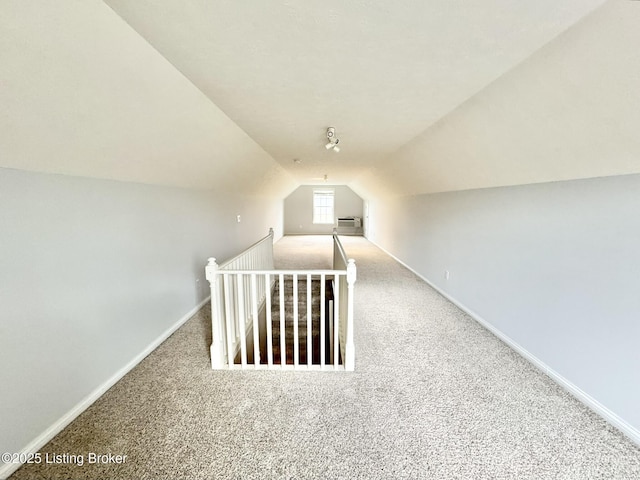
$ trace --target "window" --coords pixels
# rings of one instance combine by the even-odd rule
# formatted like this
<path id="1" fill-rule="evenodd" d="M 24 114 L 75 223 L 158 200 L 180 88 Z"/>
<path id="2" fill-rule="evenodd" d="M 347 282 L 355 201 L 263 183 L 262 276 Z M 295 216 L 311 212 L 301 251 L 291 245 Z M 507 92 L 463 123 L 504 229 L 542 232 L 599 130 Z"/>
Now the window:
<path id="1" fill-rule="evenodd" d="M 313 195 L 313 224 L 334 224 L 334 191 L 325 189 L 323 190 L 314 190 Z"/>

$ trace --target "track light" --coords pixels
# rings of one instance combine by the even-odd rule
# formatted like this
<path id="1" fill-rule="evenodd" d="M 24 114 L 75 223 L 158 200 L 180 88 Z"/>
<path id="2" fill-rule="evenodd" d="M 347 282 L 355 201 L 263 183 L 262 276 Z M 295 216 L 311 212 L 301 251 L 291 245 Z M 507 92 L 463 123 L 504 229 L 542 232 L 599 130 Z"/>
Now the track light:
<path id="1" fill-rule="evenodd" d="M 328 142 L 325 146 L 326 149 L 329 150 L 333 149 L 335 152 L 339 152 L 341 150 L 338 146 L 339 140 L 335 135 L 335 128 L 330 126 L 327 130 L 327 138 Z"/>

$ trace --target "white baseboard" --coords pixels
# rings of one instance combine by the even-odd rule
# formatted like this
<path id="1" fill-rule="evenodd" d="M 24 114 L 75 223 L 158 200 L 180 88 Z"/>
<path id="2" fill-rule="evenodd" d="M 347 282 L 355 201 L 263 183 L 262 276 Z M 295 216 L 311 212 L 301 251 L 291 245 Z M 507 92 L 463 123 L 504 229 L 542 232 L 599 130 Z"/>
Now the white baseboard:
<path id="1" fill-rule="evenodd" d="M 195 307 L 181 318 L 152 342 L 141 352 L 105 382 L 88 395 L 48 428 L 26 446 L 18 452 L 20 457 L 24 457 L 24 454 L 30 454 L 37 453 L 40 449 L 74 420 L 110 388 L 114 385 L 160 345 L 198 311 L 211 299 L 207 297 Z M 23 464 L 17 464 L 12 463 L 0 465 L 0 479 L 4 480 L 18 469 Z"/>
<path id="2" fill-rule="evenodd" d="M 397 257 L 373 241 L 369 240 L 373 244 L 424 281 L 431 287 L 448 300 L 459 308 L 527 360 L 548 376 L 564 389 L 628 437 L 631 441 L 640 447 L 640 431 L 571 382 L 495 327 L 476 313 L 468 308 Z"/>

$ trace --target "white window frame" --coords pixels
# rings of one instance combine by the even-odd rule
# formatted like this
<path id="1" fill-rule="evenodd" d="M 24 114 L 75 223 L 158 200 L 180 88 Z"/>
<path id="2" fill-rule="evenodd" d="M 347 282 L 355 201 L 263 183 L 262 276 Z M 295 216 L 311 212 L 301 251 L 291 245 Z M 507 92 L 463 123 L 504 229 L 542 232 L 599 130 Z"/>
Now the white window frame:
<path id="1" fill-rule="evenodd" d="M 335 193 L 334 189 L 322 188 L 322 189 L 313 189 L 313 224 L 335 224 Z"/>

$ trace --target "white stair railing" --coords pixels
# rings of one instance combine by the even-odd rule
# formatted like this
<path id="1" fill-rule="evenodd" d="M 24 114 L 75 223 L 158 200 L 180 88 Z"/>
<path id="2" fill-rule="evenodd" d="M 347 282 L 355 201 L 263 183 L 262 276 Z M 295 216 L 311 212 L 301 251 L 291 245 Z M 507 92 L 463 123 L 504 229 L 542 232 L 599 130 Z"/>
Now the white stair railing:
<path id="1" fill-rule="evenodd" d="M 257 315 L 254 311 L 254 304 L 259 305 L 265 301 L 268 285 L 262 277 L 258 282 L 258 277 L 244 276 L 238 276 L 231 279 L 227 276 L 222 278 L 217 272 L 239 270 L 244 271 L 273 269 L 273 229 L 269 229 L 269 234 L 235 257 L 218 265 L 215 258 L 209 258 L 205 271 L 207 280 L 210 282 L 211 290 L 212 324 L 212 336 L 211 355 L 213 368 L 222 368 L 226 363 L 226 356 L 236 352 L 239 344 L 246 344 L 247 321 L 257 320 Z M 252 296 L 245 295 L 244 292 L 251 292 Z"/>
<path id="2" fill-rule="evenodd" d="M 211 257 L 205 272 L 211 286 L 212 330 L 211 360 L 213 369 L 245 369 L 354 370 L 353 319 L 353 298 L 356 269 L 354 260 L 347 260 L 337 235 L 334 234 L 334 268 L 330 270 L 274 270 L 273 265 L 273 232 L 231 260 L 219 265 Z M 333 300 L 326 303 L 327 285 L 333 290 Z M 285 304 L 290 298 L 292 303 L 289 309 Z M 279 293 L 272 298 L 275 291 Z"/>
<path id="3" fill-rule="evenodd" d="M 340 309 L 340 317 L 350 319 L 350 321 L 340 323 L 340 328 L 339 333 L 342 357 L 345 363 L 345 370 L 354 370 L 353 321 L 353 290 L 356 279 L 356 271 L 355 260 L 347 258 L 346 254 L 337 234 L 335 227 L 333 233 L 333 243 L 334 247 L 333 264 L 334 270 L 346 270 L 346 281 L 340 282 L 340 277 L 336 277 L 334 291 L 339 293 L 336 300 Z"/>

